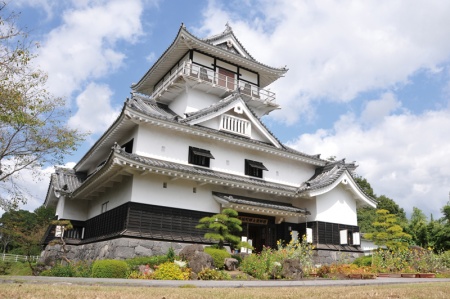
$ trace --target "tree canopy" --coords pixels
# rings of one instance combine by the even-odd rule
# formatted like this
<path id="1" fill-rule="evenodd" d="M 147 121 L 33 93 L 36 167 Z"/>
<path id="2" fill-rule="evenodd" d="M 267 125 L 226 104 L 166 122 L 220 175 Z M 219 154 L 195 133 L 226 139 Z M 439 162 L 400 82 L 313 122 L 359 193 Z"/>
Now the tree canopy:
<path id="1" fill-rule="evenodd" d="M 238 246 L 241 241 L 239 236 L 235 235 L 242 231 L 241 220 L 237 219 L 238 214 L 235 210 L 231 209 L 224 209 L 221 213 L 214 215 L 210 217 L 204 217 L 199 220 L 199 224 L 195 228 L 202 229 L 206 229 L 209 231 L 205 234 L 205 238 L 208 239 L 218 241 L 218 248 L 223 248 L 225 242 L 229 242 L 233 248 Z"/>
<path id="2" fill-rule="evenodd" d="M 55 212 L 55 208 L 48 208 L 41 206 L 32 212 L 24 210 L 13 210 L 5 212 L 0 218 L 0 237 L 3 253 L 12 252 L 25 255 L 38 255 L 41 250 L 39 244 L 44 233 L 54 217 Z"/>
<path id="3" fill-rule="evenodd" d="M 19 14 L 7 10 L 6 3 L 0 9 L 0 207 L 6 210 L 16 206 L 20 202 L 26 202 L 28 195 L 26 189 L 18 183 L 21 173 L 26 170 L 31 171 L 35 180 L 42 166 L 47 165 L 62 164 L 64 156 L 74 151 L 84 136 L 76 130 L 69 128 L 66 124 L 68 112 L 64 99 L 53 96 L 46 88 L 47 74 L 35 67 L 32 60 L 37 57 L 31 51 L 38 46 L 28 42 L 26 32 L 17 27 L 16 24 Z"/>
<path id="4" fill-rule="evenodd" d="M 398 219 L 396 215 L 392 214 L 387 210 L 381 209 L 376 210 L 376 220 L 373 224 L 375 231 L 371 233 L 366 234 L 365 237 L 370 240 L 373 240 L 375 244 L 380 246 L 385 245 L 389 248 L 404 248 L 408 246 L 408 242 L 411 238 L 411 236 L 403 231 L 402 227 L 398 223 Z"/>

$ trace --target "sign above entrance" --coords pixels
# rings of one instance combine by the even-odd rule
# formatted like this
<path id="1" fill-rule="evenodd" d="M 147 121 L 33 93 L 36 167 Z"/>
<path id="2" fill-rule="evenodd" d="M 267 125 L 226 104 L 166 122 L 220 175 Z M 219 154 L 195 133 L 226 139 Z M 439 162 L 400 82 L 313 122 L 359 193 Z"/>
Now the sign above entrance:
<path id="1" fill-rule="evenodd" d="M 267 225 L 268 223 L 268 219 L 252 217 L 242 216 L 238 216 L 238 220 L 239 218 L 243 223 L 247 223 L 258 224 Z"/>

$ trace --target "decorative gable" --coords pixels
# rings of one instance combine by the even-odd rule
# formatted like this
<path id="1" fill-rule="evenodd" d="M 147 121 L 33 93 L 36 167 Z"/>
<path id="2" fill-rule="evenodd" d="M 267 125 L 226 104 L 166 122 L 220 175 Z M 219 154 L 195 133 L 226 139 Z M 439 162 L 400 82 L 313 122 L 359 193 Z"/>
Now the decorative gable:
<path id="1" fill-rule="evenodd" d="M 215 35 L 205 39 L 205 41 L 215 46 L 230 52 L 241 56 L 251 60 L 255 60 L 254 59 L 237 39 L 232 30 L 231 26 L 227 23 L 226 28 L 222 33 Z"/>
<path id="2" fill-rule="evenodd" d="M 278 148 L 282 147 L 278 140 L 271 134 L 256 116 L 252 112 L 241 98 L 239 94 L 233 94 L 227 98 L 209 107 L 190 114 L 182 121 L 193 125 L 197 125 L 241 136 L 271 144 Z"/>

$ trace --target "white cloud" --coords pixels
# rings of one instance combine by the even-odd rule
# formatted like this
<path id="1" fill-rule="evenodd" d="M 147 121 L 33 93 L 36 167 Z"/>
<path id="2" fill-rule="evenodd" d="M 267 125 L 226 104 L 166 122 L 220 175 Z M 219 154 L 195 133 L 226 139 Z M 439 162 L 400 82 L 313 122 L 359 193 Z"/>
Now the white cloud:
<path id="1" fill-rule="evenodd" d="M 441 63 L 448 62 L 450 55 L 450 19 L 450 3 L 443 1 L 417 1 L 412 5 L 406 1 L 317 1 L 301 1 L 280 0 L 251 3 L 246 7 L 240 5 L 238 10 L 233 4 L 223 7 L 216 1 L 210 1 L 210 5 L 204 11 L 204 25 L 197 31 L 209 34 L 223 31 L 225 22 L 230 21 L 235 33 L 247 49 L 257 60 L 275 67 L 288 66 L 289 70 L 286 76 L 274 86 L 277 92 L 277 100 L 285 109 L 273 113 L 275 117 L 288 123 L 294 123 L 299 117 L 312 112 L 311 107 L 315 101 L 322 100 L 341 102 L 351 101 L 361 92 L 381 88 L 387 88 L 408 83 L 409 77 L 421 70 L 437 71 Z M 254 15 L 244 15 L 251 7 Z"/>
<path id="2" fill-rule="evenodd" d="M 52 30 L 42 44 L 38 58 L 38 62 L 45 71 L 50 74 L 48 83 L 52 92 L 59 96 L 69 96 L 75 91 L 80 89 L 81 84 L 88 80 L 97 79 L 117 70 L 122 65 L 125 55 L 117 49 L 120 41 L 132 43 L 142 34 L 142 30 L 140 18 L 143 9 L 140 0 L 126 1 L 114 0 L 116 1 L 86 1 L 79 3 L 76 8 L 65 9 L 62 18 L 63 23 L 58 27 Z"/>
<path id="3" fill-rule="evenodd" d="M 69 126 L 76 128 L 84 132 L 89 132 L 93 134 L 101 133 L 109 126 L 110 126 L 117 117 L 120 112 L 119 108 L 113 109 L 111 106 L 111 98 L 113 94 L 108 86 L 91 83 L 87 87 L 82 93 L 80 93 L 76 99 L 78 110 L 75 115 L 70 118 L 68 122 Z"/>
<path id="4" fill-rule="evenodd" d="M 361 116 L 361 121 L 365 123 L 372 123 L 380 121 L 386 116 L 387 116 L 396 110 L 401 107 L 401 103 L 396 99 L 394 94 L 389 92 L 382 95 L 381 99 L 377 100 L 369 101 L 366 105 L 364 110 Z"/>
<path id="5" fill-rule="evenodd" d="M 334 125 L 333 130 L 319 130 L 313 134 L 303 134 L 296 140 L 292 141 L 290 145 L 299 150 L 309 153 L 323 153 L 322 157 L 337 156 L 337 158 L 350 158 L 349 162 L 355 159 L 360 165 L 356 172 L 369 180 L 377 195 L 385 195 L 393 199 L 410 214 L 414 205 L 427 213 L 433 213 L 435 218 L 441 217 L 440 209 L 447 203 L 450 184 L 450 154 L 450 141 L 447 137 L 450 124 L 450 110 L 424 112 L 419 115 L 406 114 L 396 115 L 385 115 L 370 127 L 366 127 L 362 125 L 361 119 L 351 114 L 344 115 Z M 380 104 L 383 98 L 367 104 L 367 107 Z"/>

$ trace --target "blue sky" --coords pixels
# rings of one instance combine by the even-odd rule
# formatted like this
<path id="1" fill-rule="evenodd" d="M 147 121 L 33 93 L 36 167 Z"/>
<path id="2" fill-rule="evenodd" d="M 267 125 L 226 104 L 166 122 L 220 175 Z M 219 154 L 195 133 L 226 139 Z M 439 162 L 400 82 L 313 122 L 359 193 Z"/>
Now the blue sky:
<path id="1" fill-rule="evenodd" d="M 259 61 L 274 67 L 288 66 L 287 75 L 271 86 L 282 109 L 264 117 L 264 121 L 281 141 L 301 151 L 311 154 L 321 153 L 324 158 L 334 156 L 359 163 L 357 173 L 368 179 L 377 194 L 391 197 L 410 214 L 414 205 L 435 218 L 441 217 L 440 209 L 449 201 L 450 181 L 450 140 L 447 136 L 450 128 L 450 17 L 450 1 L 377 1 L 293 1 L 289 0 L 241 1 L 86 0 L 70 1 L 32 0 L 14 0 L 8 7 L 23 13 L 19 24 L 30 29 L 30 39 L 40 42 L 35 63 L 49 75 L 49 90 L 55 95 L 65 97 L 72 112 L 67 124 L 92 133 L 73 156 L 66 157 L 68 165 L 73 165 L 115 119 L 130 91 L 130 85 L 141 77 L 174 39 L 182 22 L 195 35 L 201 38 L 224 31 L 227 21 L 246 49 Z M 43 203 L 52 166 L 42 169 L 43 177 L 33 188 L 35 195 L 24 208 L 33 209 Z M 24 173 L 23 180 L 29 185 L 30 176 Z"/>

